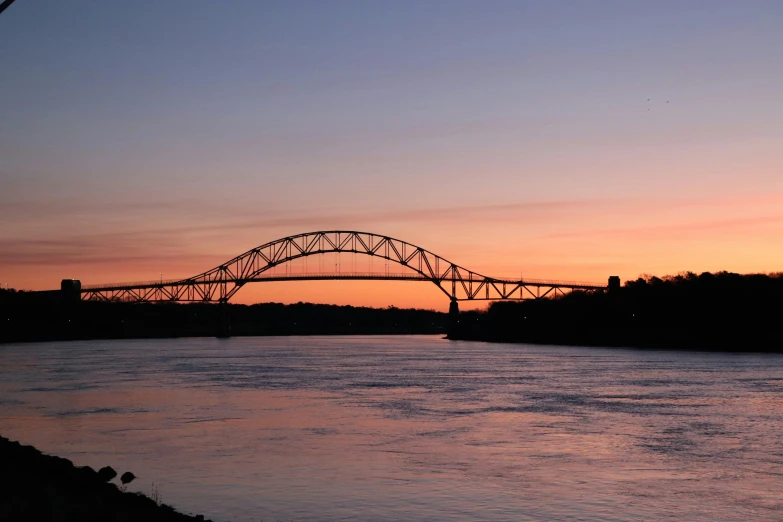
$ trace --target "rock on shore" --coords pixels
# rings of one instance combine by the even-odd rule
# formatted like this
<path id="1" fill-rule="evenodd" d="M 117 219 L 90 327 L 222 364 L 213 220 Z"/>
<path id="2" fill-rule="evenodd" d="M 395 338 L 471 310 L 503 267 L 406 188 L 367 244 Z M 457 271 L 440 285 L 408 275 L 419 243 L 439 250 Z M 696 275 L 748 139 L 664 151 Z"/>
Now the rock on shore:
<path id="1" fill-rule="evenodd" d="M 164 521 L 168 522 L 203 521 L 203 516 L 190 516 L 177 512 L 171 507 L 164 504 L 160 505 L 142 494 L 123 492 L 114 484 L 108 482 L 90 467 L 76 467 L 70 460 L 43 454 L 32 446 L 25 446 L 0 436 L 0 522 L 29 520 L 66 522 L 75 521 L 114 521 L 119 522 L 142 521 Z"/>

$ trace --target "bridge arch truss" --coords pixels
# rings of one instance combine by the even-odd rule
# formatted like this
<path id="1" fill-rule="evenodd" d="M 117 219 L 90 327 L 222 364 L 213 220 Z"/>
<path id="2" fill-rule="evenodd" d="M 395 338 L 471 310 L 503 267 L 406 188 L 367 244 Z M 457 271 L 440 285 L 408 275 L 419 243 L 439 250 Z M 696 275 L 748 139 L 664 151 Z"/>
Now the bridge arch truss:
<path id="1" fill-rule="evenodd" d="M 304 233 L 275 240 L 252 249 L 216 267 L 195 276 L 183 279 L 101 285 L 84 285 L 81 290 L 82 299 L 97 301 L 154 302 L 228 302 L 246 283 L 290 280 L 393 280 L 428 281 L 434 284 L 452 301 L 541 299 L 561 295 L 574 290 L 591 291 L 604 291 L 606 286 L 588 283 L 509 279 L 488 277 L 460 266 L 416 245 L 387 236 L 364 232 L 335 230 Z M 409 269 L 406 273 L 396 274 L 385 273 L 273 274 L 272 269 L 298 259 L 331 253 L 344 253 L 361 254 L 398 264 Z"/>

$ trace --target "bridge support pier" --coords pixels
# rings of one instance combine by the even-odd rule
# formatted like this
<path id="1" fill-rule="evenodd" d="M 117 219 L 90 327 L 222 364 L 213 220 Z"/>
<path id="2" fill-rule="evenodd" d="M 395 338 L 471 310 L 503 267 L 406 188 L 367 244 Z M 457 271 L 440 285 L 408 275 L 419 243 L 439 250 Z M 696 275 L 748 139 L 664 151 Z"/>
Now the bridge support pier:
<path id="1" fill-rule="evenodd" d="M 231 338 L 231 332 L 230 315 L 227 302 L 221 301 L 219 305 L 219 320 L 218 331 L 216 337 L 219 338 Z"/>
<path id="2" fill-rule="evenodd" d="M 61 282 L 60 296 L 62 301 L 72 303 L 81 301 L 81 284 L 80 280 L 68 279 L 63 279 Z"/>
<path id="3" fill-rule="evenodd" d="M 458 301 L 453 298 L 450 303 L 449 310 L 448 320 L 447 325 L 447 338 L 454 339 L 458 337 L 459 310 Z"/>

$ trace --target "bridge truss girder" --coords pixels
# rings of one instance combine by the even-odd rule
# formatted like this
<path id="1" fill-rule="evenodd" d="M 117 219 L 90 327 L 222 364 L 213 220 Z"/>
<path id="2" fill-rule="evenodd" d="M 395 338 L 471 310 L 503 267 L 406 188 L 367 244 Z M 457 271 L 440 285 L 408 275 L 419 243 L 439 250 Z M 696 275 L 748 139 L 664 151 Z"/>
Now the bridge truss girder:
<path id="1" fill-rule="evenodd" d="M 81 291 L 83 300 L 139 302 L 228 302 L 246 283 L 291 280 L 395 280 L 428 281 L 434 284 L 453 301 L 539 299 L 558 296 L 573 290 L 602 291 L 607 287 L 590 284 L 491 278 L 466 269 L 422 248 L 391 237 L 356 231 L 321 231 L 290 236 L 267 243 L 244 253 L 212 269 L 187 279 L 125 284 L 84 286 Z M 396 263 L 410 269 L 410 275 L 382 274 L 294 274 L 283 276 L 269 275 L 269 270 L 301 258 L 329 253 L 344 253 L 361 254 Z"/>

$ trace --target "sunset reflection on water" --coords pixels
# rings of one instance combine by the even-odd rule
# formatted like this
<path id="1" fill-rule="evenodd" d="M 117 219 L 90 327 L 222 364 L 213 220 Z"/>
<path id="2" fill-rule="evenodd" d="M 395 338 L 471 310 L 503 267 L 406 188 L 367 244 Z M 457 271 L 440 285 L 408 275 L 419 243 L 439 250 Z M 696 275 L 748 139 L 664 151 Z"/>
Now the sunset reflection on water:
<path id="1" fill-rule="evenodd" d="M 0 346 L 0 433 L 95 469 L 107 465 L 139 475 L 133 487 L 149 494 L 153 481 L 168 504 L 218 520 L 538 520 L 542 519 L 641 520 L 669 517 L 703 520 L 775 520 L 783 506 L 783 386 L 783 356 L 692 353 L 449 342 L 435 337 L 293 337 L 82 342 Z"/>

